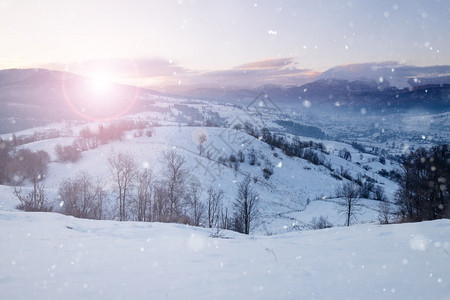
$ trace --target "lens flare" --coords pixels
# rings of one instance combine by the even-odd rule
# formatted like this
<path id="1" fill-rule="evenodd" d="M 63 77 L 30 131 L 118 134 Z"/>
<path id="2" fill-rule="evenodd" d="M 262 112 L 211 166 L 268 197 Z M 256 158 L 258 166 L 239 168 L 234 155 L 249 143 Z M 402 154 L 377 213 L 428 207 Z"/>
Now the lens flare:
<path id="1" fill-rule="evenodd" d="M 104 94 L 110 91 L 113 79 L 111 75 L 105 72 L 97 72 L 90 76 L 90 85 L 93 91 L 98 94 Z"/>
<path id="2" fill-rule="evenodd" d="M 76 114 L 82 118 L 89 121 L 107 121 L 119 118 L 128 113 L 135 106 L 140 93 L 140 88 L 135 86 L 125 86 L 114 83 L 114 78 L 112 73 L 101 71 L 97 71 L 89 72 L 82 81 L 74 79 L 74 76 L 67 67 L 62 76 L 61 87 L 65 101 L 69 108 Z M 134 62 L 132 60 L 130 64 L 138 78 L 139 73 Z"/>

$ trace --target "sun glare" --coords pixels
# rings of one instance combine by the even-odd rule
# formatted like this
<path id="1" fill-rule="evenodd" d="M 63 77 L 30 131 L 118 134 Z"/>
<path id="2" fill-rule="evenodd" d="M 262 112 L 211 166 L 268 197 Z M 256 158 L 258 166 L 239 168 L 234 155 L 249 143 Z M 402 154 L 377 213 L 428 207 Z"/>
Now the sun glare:
<path id="1" fill-rule="evenodd" d="M 108 92 L 111 88 L 112 82 L 112 78 L 109 74 L 101 72 L 99 72 L 90 76 L 90 84 L 93 91 L 99 94 L 103 94 Z"/>

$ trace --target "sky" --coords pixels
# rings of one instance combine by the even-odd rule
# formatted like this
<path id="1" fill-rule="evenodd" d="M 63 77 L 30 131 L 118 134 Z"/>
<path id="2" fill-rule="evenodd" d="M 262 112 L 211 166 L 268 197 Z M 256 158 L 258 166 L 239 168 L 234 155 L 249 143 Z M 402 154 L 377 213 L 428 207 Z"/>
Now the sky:
<path id="1" fill-rule="evenodd" d="M 221 81 L 228 80 L 238 82 L 243 79 L 239 75 L 249 71 L 253 78 L 297 82 L 337 65 L 359 63 L 393 61 L 403 64 L 422 66 L 450 64 L 450 1 L 442 0 L 414 1 L 361 0 L 309 1 L 183 0 L 87 0 L 0 0 L 0 69 L 13 68 L 42 67 L 65 70 L 82 73 L 97 72 L 108 72 L 142 85 L 161 84 L 168 81 L 179 84 L 196 76 L 197 82 L 212 80 Z"/>

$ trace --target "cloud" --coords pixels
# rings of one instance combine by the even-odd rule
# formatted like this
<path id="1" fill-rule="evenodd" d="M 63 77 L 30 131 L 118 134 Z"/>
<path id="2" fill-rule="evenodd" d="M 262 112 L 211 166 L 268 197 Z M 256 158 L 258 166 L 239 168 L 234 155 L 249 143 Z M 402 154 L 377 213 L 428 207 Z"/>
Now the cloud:
<path id="1" fill-rule="evenodd" d="M 245 70 L 262 70 L 275 69 L 294 68 L 296 64 L 293 59 L 294 58 L 289 57 L 287 58 L 271 58 L 263 60 L 252 62 L 238 66 L 234 69 Z"/>
<path id="2" fill-rule="evenodd" d="M 250 62 L 236 67 L 229 70 L 206 72 L 199 75 L 197 80 L 204 82 L 219 83 L 225 87 L 230 86 L 234 87 L 253 88 L 269 84 L 275 84 L 284 86 L 289 85 L 301 85 L 311 81 L 321 73 L 307 69 L 299 69 L 295 66 L 297 65 L 293 58 L 277 58 L 275 59 L 268 59 L 254 62 Z"/>
<path id="3" fill-rule="evenodd" d="M 188 76 L 192 71 L 185 69 L 175 62 L 158 57 L 151 58 L 126 59 L 122 58 L 100 59 L 87 60 L 76 62 L 72 62 L 67 64 L 55 63 L 40 65 L 39 67 L 79 74 L 86 76 L 95 76 L 100 73 L 107 74 L 110 79 L 116 82 L 126 84 L 148 87 L 155 87 L 166 85 L 174 85 L 182 78 Z"/>
<path id="4" fill-rule="evenodd" d="M 162 76 L 170 76 L 179 73 L 187 72 L 186 70 L 175 63 L 174 62 L 156 57 L 158 58 L 142 59 L 128 59 L 116 58 L 110 59 L 90 60 L 71 63 L 66 66 L 66 71 L 87 75 L 98 72 L 107 72 L 112 74 L 118 78 L 136 78 Z"/>
<path id="5" fill-rule="evenodd" d="M 141 59 L 124 59 L 120 58 L 112 59 L 90 60 L 66 64 L 50 64 L 43 66 L 52 69 L 62 70 L 88 76 L 99 73 L 109 73 L 117 82 L 153 88 L 161 88 L 169 86 L 181 86 L 185 88 L 196 88 L 200 87 L 211 88 L 256 88 L 267 84 L 288 85 L 300 85 L 311 81 L 318 76 L 319 72 L 307 69 L 298 69 L 297 64 L 292 57 L 282 58 L 272 58 L 243 64 L 227 70 L 209 71 L 190 70 L 183 67 L 178 63 L 158 57 Z"/>

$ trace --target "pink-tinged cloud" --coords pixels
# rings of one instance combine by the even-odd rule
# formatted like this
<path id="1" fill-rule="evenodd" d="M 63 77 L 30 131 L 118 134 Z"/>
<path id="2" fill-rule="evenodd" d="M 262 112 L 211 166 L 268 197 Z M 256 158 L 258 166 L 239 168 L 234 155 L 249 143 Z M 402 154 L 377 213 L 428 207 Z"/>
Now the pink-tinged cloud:
<path id="1" fill-rule="evenodd" d="M 199 74 L 197 81 L 204 83 L 210 82 L 219 84 L 223 87 L 229 87 L 252 88 L 258 87 L 269 84 L 274 84 L 283 86 L 294 85 L 301 85 L 305 83 L 310 82 L 321 73 L 307 69 L 297 69 L 295 61 L 291 58 L 278 58 L 276 59 L 268 59 L 249 63 L 241 65 L 229 70 L 206 72 Z"/>
<path id="2" fill-rule="evenodd" d="M 260 70 L 275 69 L 294 68 L 296 64 L 293 59 L 294 58 L 287 57 L 289 58 L 271 58 L 263 60 L 247 63 L 234 68 L 240 70 Z"/>
<path id="3" fill-rule="evenodd" d="M 87 75 L 100 71 L 110 73 L 117 78 L 135 78 L 161 76 L 171 76 L 177 73 L 182 73 L 187 71 L 185 69 L 170 61 L 161 58 L 141 59 L 126 59 L 117 58 L 113 59 L 90 60 L 67 64 L 65 67 L 67 71 Z"/>
<path id="4" fill-rule="evenodd" d="M 200 71 L 187 69 L 175 62 L 161 58 L 139 59 L 113 59 L 91 60 L 63 65 L 46 65 L 50 68 L 62 70 L 88 76 L 101 72 L 111 74 L 111 78 L 118 82 L 128 84 L 159 89 L 176 86 L 180 88 L 255 88 L 269 84 L 273 84 L 285 86 L 292 85 L 301 85 L 315 79 L 321 73 L 307 69 L 298 69 L 293 58 L 274 58 L 244 64 L 228 70 L 212 71 Z"/>

